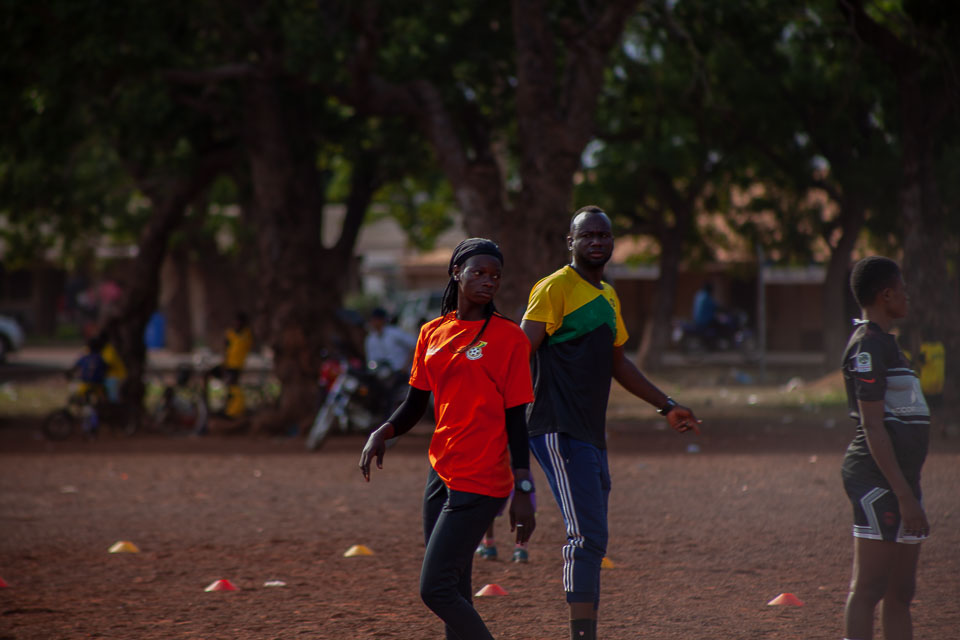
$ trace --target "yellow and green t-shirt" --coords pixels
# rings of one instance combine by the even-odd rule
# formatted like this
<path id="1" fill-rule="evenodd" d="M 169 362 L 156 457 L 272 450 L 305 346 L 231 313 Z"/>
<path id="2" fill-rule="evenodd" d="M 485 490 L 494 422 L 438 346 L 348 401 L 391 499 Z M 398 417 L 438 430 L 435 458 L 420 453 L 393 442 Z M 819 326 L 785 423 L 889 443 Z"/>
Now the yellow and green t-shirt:
<path id="1" fill-rule="evenodd" d="M 605 417 L 612 376 L 613 348 L 624 344 L 629 338 L 621 316 L 619 300 L 613 287 L 604 281 L 600 289 L 583 278 L 569 264 L 539 281 L 532 289 L 524 319 L 545 323 L 547 335 L 534 356 L 534 378 L 535 400 L 528 411 L 528 428 L 531 436 L 557 432 L 588 442 L 600 448 L 605 448 Z"/>

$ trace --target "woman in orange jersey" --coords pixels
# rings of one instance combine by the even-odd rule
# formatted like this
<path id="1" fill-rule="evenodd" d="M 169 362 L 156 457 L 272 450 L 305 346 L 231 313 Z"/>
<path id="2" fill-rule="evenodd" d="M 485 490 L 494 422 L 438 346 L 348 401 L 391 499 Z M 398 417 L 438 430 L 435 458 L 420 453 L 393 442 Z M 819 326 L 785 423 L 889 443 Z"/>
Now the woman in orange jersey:
<path id="1" fill-rule="evenodd" d="M 441 316 L 423 326 L 416 347 L 407 397 L 390 419 L 370 435 L 361 455 L 359 467 L 368 482 L 371 459 L 381 468 L 387 440 L 410 430 L 426 411 L 430 392 L 434 393 L 436 426 L 429 449 L 431 468 L 424 496 L 423 515 L 426 548 L 420 579 L 420 594 L 425 604 L 445 622 L 447 639 L 484 640 L 493 638 L 472 604 L 471 572 L 474 552 L 486 529 L 513 490 L 509 520 L 519 542 L 527 542 L 536 524 L 530 498 L 529 446 L 526 430 L 526 405 L 534 399 L 529 366 L 530 344 L 519 326 L 496 311 L 493 299 L 500 285 L 503 257 L 497 245 L 488 239 L 470 238 L 460 243 L 454 251 L 447 271 L 451 277 L 444 295 Z"/>

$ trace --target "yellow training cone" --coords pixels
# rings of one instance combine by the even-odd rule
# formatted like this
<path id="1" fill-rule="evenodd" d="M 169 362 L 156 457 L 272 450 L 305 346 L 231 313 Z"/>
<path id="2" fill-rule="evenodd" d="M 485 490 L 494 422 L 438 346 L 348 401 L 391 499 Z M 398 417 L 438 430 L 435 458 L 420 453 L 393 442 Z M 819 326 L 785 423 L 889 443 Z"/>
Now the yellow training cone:
<path id="1" fill-rule="evenodd" d="M 603 557 L 601 564 L 601 569 L 611 569 L 616 567 L 613 561 L 606 557 Z"/>
<path id="2" fill-rule="evenodd" d="M 355 545 L 351 547 L 344 553 L 344 557 L 373 556 L 374 552 L 366 546 L 361 544 L 362 545 Z"/>
<path id="3" fill-rule="evenodd" d="M 119 541 L 109 548 L 109 553 L 139 553 L 140 551 L 138 547 L 134 543 L 127 541 Z"/>

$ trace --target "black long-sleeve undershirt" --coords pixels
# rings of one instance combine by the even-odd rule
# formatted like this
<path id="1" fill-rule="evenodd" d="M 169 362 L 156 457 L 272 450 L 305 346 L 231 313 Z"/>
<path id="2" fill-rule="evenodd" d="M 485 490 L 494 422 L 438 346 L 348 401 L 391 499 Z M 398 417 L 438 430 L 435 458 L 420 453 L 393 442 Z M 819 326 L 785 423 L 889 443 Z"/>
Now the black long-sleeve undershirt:
<path id="1" fill-rule="evenodd" d="M 517 406 L 507 409 L 505 413 L 508 444 L 513 469 L 530 469 L 529 440 L 526 421 L 526 412 L 527 404 Z"/>
<path id="2" fill-rule="evenodd" d="M 394 435 L 399 436 L 407 432 L 415 426 L 423 416 L 428 406 L 429 400 L 430 392 L 410 386 L 405 399 L 388 420 L 394 427 Z"/>
<path id="3" fill-rule="evenodd" d="M 512 466 L 515 469 L 529 469 L 529 443 L 526 422 L 526 404 L 507 409 L 505 413 L 505 421 Z M 410 386 L 406 398 L 388 420 L 394 427 L 394 436 L 399 436 L 409 431 L 423 416 L 428 406 L 430 392 Z"/>

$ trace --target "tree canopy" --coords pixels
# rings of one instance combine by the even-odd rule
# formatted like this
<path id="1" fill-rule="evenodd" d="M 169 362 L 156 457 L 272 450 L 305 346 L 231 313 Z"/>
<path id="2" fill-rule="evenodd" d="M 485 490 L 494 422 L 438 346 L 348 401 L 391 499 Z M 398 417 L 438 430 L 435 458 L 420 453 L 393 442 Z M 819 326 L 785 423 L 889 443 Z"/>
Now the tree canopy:
<path id="1" fill-rule="evenodd" d="M 960 363 L 956 300 L 960 229 L 958 173 L 957 4 L 927 0 L 747 0 L 735 3 L 689 0 L 453 2 L 441 3 L 257 0 L 46 2 L 7 0 L 0 30 L 5 42 L 0 61 L 6 89 L 0 97 L 0 229 L 6 263 L 29 262 L 46 252 L 66 260 L 105 234 L 139 242 L 138 279 L 125 308 L 132 342 L 156 303 L 158 269 L 182 221 L 216 206 L 236 205 L 245 215 L 223 223 L 248 227 L 259 298 L 257 329 L 278 354 L 316 353 L 338 328 L 334 312 L 347 292 L 343 274 L 371 205 L 399 220 L 417 246 L 428 246 L 458 208 L 468 234 L 490 236 L 502 244 L 509 266 L 501 307 L 516 316 L 533 281 L 562 264 L 568 215 L 579 204 L 591 201 L 611 211 L 619 232 L 652 237 L 662 274 L 646 350 L 664 347 L 678 269 L 722 260 L 721 244 L 761 245 L 780 264 L 826 263 L 824 350 L 830 355 L 842 339 L 845 279 L 852 257 L 866 245 L 901 256 L 922 297 L 942 301 L 954 322 L 923 315 L 918 323 L 948 342 L 948 362 Z M 290 389 L 300 385 L 303 407 L 316 358 L 279 363 Z M 329 203 L 344 204 L 348 217 L 338 238 L 322 238 L 324 210 Z"/>

